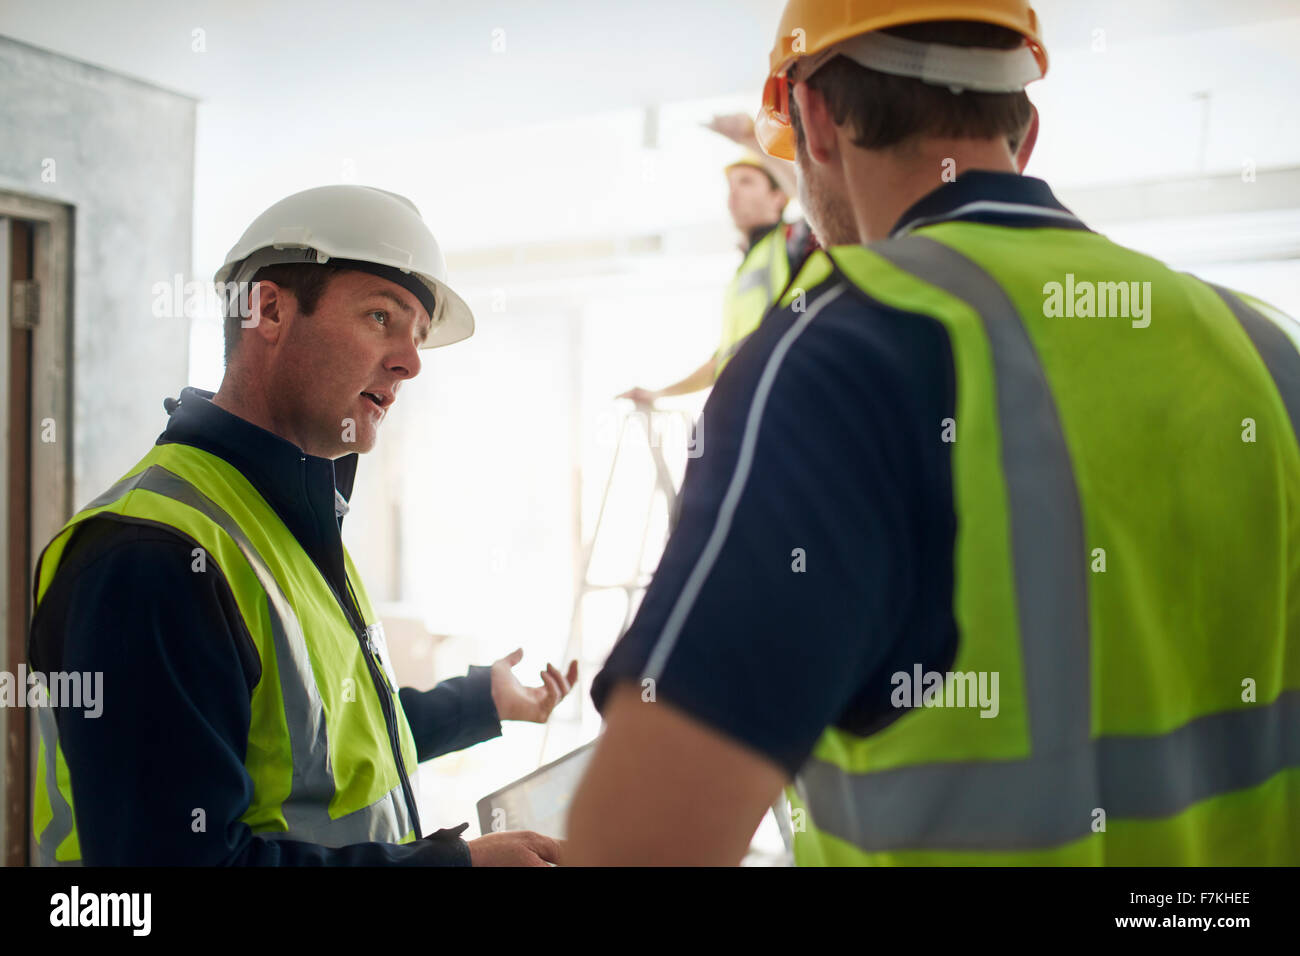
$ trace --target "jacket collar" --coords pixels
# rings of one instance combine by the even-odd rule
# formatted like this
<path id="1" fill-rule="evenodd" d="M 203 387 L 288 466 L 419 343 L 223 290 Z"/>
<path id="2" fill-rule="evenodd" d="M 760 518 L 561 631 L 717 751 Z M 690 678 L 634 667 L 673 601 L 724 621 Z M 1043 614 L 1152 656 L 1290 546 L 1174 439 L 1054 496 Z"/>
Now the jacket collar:
<path id="1" fill-rule="evenodd" d="M 769 234 L 776 229 L 784 225 L 783 221 L 776 222 L 762 225 L 750 230 L 746 238 L 743 250 L 746 254 L 750 251 Z"/>
<path id="2" fill-rule="evenodd" d="M 901 237 L 918 228 L 940 222 L 960 220 L 1024 228 L 1059 228 L 1089 231 L 1087 226 L 1058 200 L 1046 182 L 1018 174 L 985 170 L 971 170 L 940 186 L 915 203 L 901 216 L 891 233 L 890 238 Z"/>
<path id="3" fill-rule="evenodd" d="M 155 444 L 178 443 L 194 446 L 223 459 L 242 473 L 267 501 L 309 553 L 318 548 L 333 549 L 354 484 L 358 455 L 354 453 L 332 460 L 307 454 L 298 446 L 213 404 L 211 392 L 186 386 L 177 398 L 163 402 L 171 420 Z"/>

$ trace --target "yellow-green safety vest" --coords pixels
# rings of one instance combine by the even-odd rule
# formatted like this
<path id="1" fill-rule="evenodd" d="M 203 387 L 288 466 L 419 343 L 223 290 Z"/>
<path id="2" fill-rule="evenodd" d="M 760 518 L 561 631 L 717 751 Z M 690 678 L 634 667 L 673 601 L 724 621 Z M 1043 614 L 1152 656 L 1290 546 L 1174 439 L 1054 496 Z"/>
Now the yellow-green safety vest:
<path id="1" fill-rule="evenodd" d="M 971 706 L 905 706 L 894 723 L 866 737 L 828 726 L 790 788 L 797 864 L 1294 865 L 1300 863 L 1300 362 L 1297 323 L 1260 302 L 1199 281 L 1090 232 L 1062 228 L 1021 229 L 954 220 L 876 244 L 813 254 L 793 285 L 810 291 L 802 323 L 854 285 L 879 304 L 942 323 L 956 371 L 954 421 L 934 423 L 934 440 L 950 440 L 956 526 L 953 606 L 960 639 L 954 665 L 942 676 L 944 703 L 960 703 L 980 673 L 999 674 L 999 710 L 993 719 Z M 1147 317 L 1116 315 L 1135 290 L 1149 305 Z M 1080 308 L 1063 309 L 1059 295 L 1067 288 Z"/>
<path id="2" fill-rule="evenodd" d="M 715 356 L 715 380 L 746 339 L 759 325 L 771 306 L 781 295 L 790 279 L 790 265 L 784 223 L 779 223 L 748 250 L 740 266 L 728 286 L 724 301 L 722 335 Z"/>
<path id="3" fill-rule="evenodd" d="M 417 753 L 384 646 L 382 628 L 351 559 L 344 548 L 346 572 L 366 628 L 354 627 L 325 578 L 273 509 L 241 473 L 223 459 L 192 446 L 174 443 L 155 446 L 124 478 L 74 516 L 45 548 L 37 565 L 35 596 L 37 607 L 51 585 L 72 534 L 81 523 L 96 516 L 172 529 L 201 549 L 206 572 L 224 575 L 261 662 L 261 677 L 253 691 L 245 767 L 253 784 L 253 798 L 240 819 L 262 838 L 295 840 L 333 847 L 368 841 L 404 843 L 415 839 L 414 806 Z M 39 737 L 33 823 L 41 864 L 79 864 L 81 857 L 73 800 L 72 769 L 65 760 L 52 710 L 47 706 L 38 710 Z M 159 826 L 191 826 L 190 809 L 157 807 Z M 105 697 L 135 693 L 140 689 L 107 687 Z M 391 733 L 384 708 L 391 708 L 396 731 Z M 401 771 L 394 751 L 401 750 Z"/>

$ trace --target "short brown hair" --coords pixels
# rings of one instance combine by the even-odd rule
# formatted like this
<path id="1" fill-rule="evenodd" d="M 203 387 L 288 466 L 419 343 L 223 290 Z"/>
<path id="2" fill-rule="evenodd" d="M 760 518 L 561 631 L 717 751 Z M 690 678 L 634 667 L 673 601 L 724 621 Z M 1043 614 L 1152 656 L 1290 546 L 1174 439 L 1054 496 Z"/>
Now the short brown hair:
<path id="1" fill-rule="evenodd" d="M 868 149 L 886 149 L 920 137 L 991 138 L 1005 135 L 1014 150 L 1026 132 L 1033 113 L 1026 93 L 990 93 L 966 90 L 957 95 L 945 87 L 925 83 L 919 79 L 888 74 L 866 68 L 840 55 L 831 59 L 807 80 L 808 86 L 823 95 L 836 125 L 849 125 L 855 145 Z M 948 20 L 911 24 L 887 29 L 880 32 L 920 42 L 1010 50 L 1024 43 L 1024 36 L 1010 29 L 986 23 Z M 797 105 L 791 96 L 791 119 L 801 151 L 805 146 Z"/>
<path id="2" fill-rule="evenodd" d="M 299 309 L 305 315 L 311 315 L 315 310 L 331 279 L 341 270 L 332 266 L 309 263 L 291 263 L 261 267 L 254 275 L 251 281 L 269 280 L 294 295 Z M 238 309 L 239 299 L 228 299 L 225 312 L 224 330 L 225 360 L 228 365 L 239 343 L 242 318 Z"/>

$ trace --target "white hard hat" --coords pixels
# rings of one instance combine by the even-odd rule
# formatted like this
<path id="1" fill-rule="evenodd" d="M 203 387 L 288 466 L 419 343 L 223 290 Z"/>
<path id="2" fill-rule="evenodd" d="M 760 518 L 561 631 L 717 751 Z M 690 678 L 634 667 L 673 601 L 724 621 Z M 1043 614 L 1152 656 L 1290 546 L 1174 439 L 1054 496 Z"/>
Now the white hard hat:
<path id="1" fill-rule="evenodd" d="M 317 263 L 366 271 L 398 283 L 416 295 L 425 306 L 432 323 L 422 349 L 452 344 L 473 335 L 474 318 L 467 304 L 446 285 L 446 265 L 438 243 L 411 201 L 394 193 L 367 186 L 345 184 L 319 187 L 295 193 L 273 204 L 250 224 L 213 278 L 217 284 L 248 282 L 263 266 L 293 263 Z"/>

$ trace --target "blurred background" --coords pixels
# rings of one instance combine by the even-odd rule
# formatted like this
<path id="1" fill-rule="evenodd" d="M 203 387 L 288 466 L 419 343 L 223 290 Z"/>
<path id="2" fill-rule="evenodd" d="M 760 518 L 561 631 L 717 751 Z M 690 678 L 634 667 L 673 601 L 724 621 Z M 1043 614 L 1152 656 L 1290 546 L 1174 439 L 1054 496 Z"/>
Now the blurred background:
<path id="1" fill-rule="evenodd" d="M 31 253 L 6 274 L 12 327 L 6 348 L 5 593 L 8 670 L 20 660 L 31 560 L 62 521 L 135 462 L 166 424 L 161 401 L 187 384 L 216 390 L 222 375 L 221 324 L 212 302 L 198 294 L 253 216 L 284 195 L 313 186 L 352 181 L 402 193 L 417 204 L 447 252 L 451 283 L 469 301 L 479 324 L 468 343 L 431 353 L 388 417 L 377 450 L 363 458 L 343 536 L 384 616 L 402 682 L 423 688 L 523 647 L 520 679 L 532 684 L 545 662 L 579 657 L 582 684 L 546 726 L 506 724 L 503 737 L 422 765 L 425 829 L 468 821 L 476 834 L 475 800 L 589 740 L 600 730 L 587 691 L 662 547 L 667 522 L 644 424 L 676 482 L 686 462 L 689 425 L 708 393 L 660 402 L 666 412 L 638 422 L 614 396 L 636 384 L 654 388 L 683 377 L 708 357 L 718 340 L 723 292 L 740 259 L 722 170 L 741 150 L 703 125 L 717 114 L 756 111 L 782 0 L 666 0 L 612 4 L 595 0 L 346 3 L 7 1 L 0 5 L 0 221 L 17 223 L 8 242 Z M 1029 174 L 1045 179 L 1091 227 L 1137 249 L 1300 314 L 1300 6 L 1292 0 L 1037 1 L 1052 69 L 1028 90 L 1043 119 Z M 19 766 L 27 738 L 22 715 L 10 711 L 5 724 L 6 828 L 25 827 Z"/>

